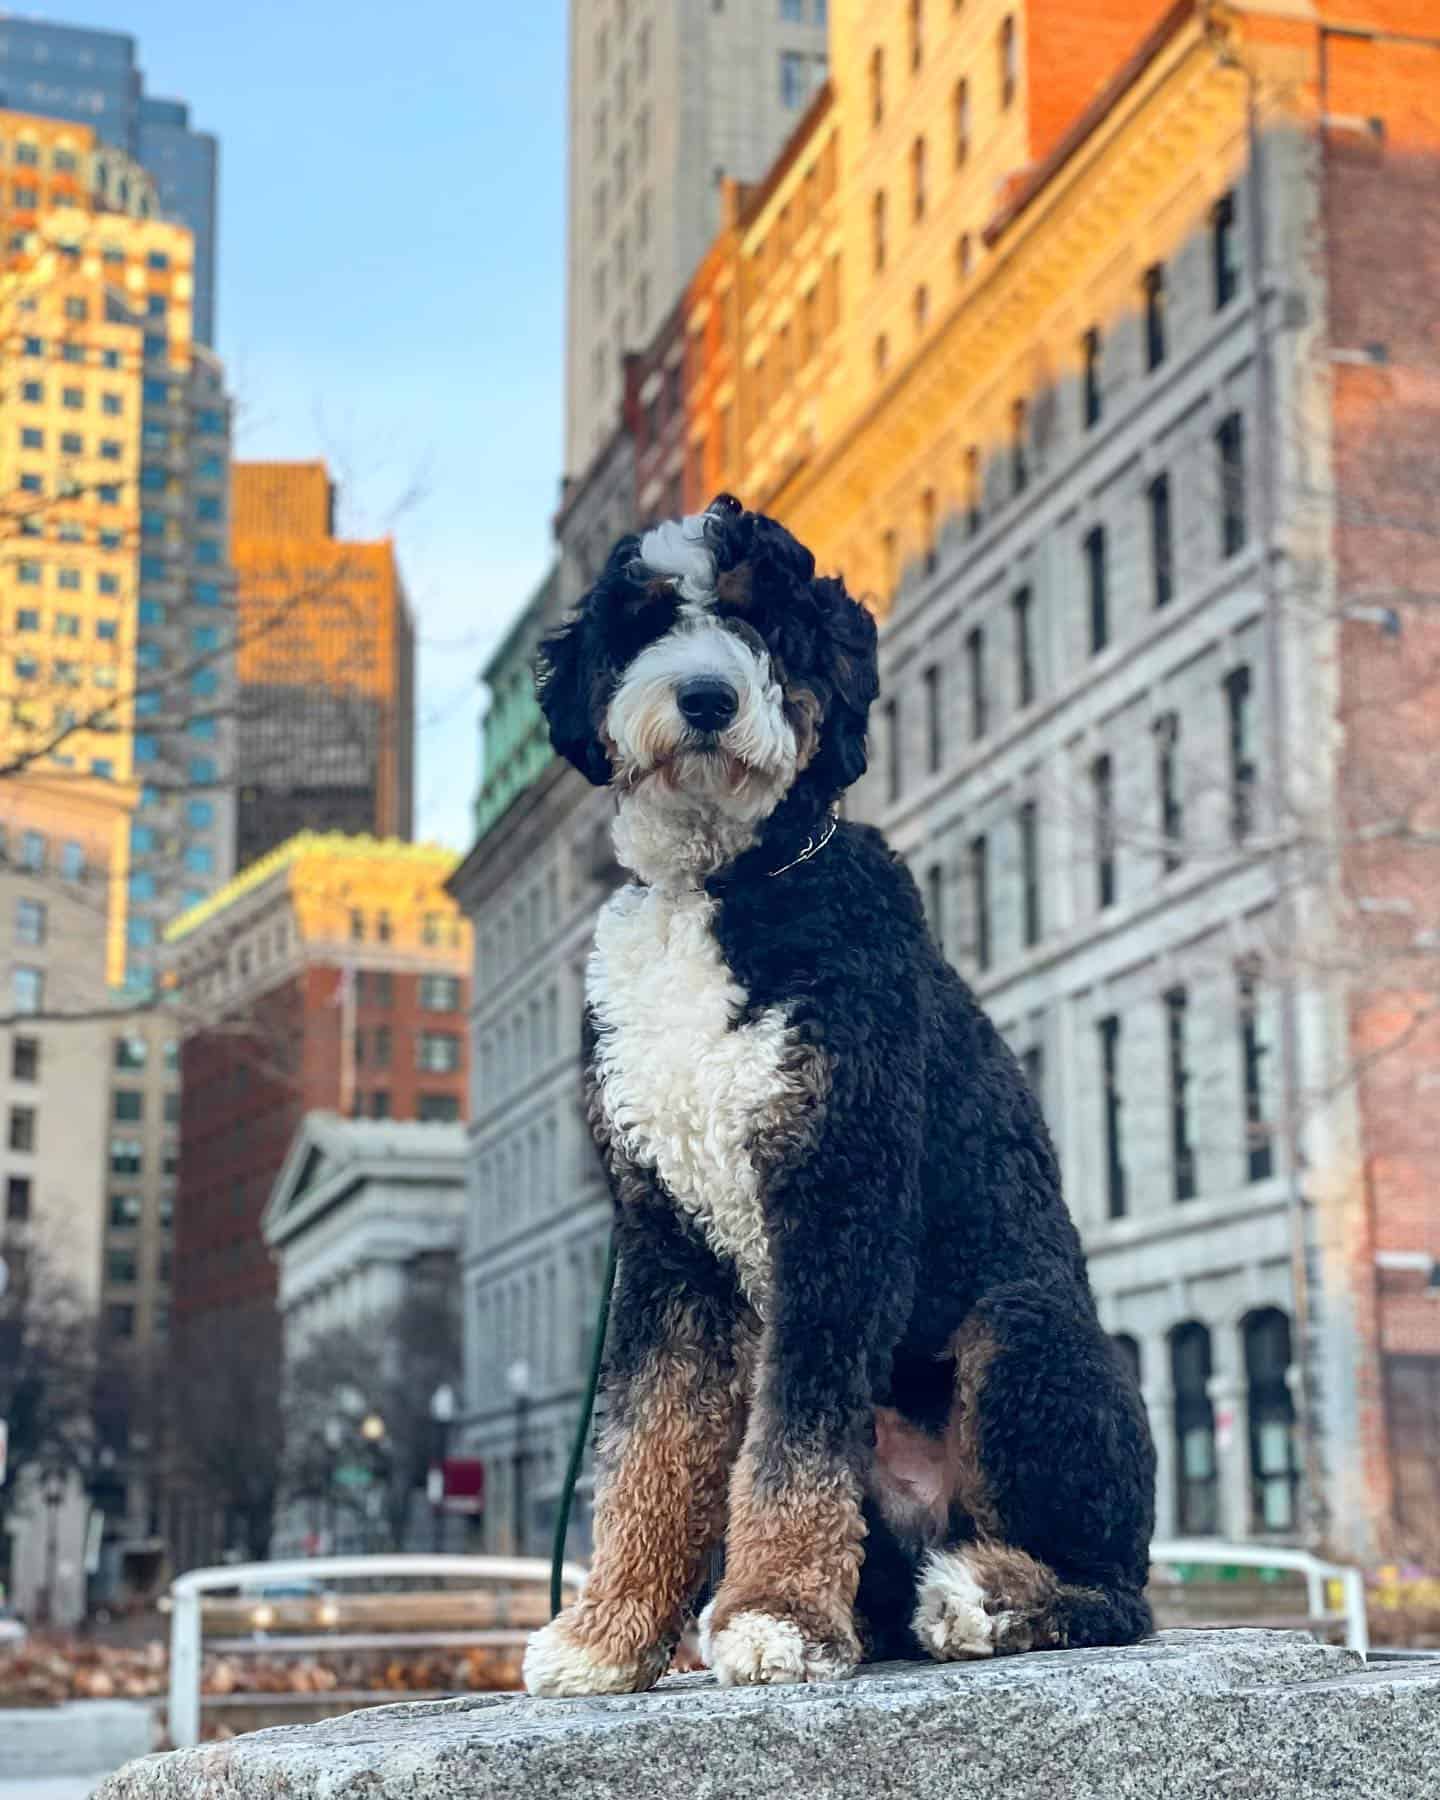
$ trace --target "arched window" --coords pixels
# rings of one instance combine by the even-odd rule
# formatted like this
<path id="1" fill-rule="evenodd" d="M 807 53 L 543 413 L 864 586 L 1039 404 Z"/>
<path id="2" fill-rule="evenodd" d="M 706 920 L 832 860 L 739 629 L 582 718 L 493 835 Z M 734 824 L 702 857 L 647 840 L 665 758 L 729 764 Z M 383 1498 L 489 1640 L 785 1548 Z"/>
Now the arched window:
<path id="1" fill-rule="evenodd" d="M 1271 1307 L 1247 1316 L 1242 1327 L 1248 1396 L 1252 1524 L 1257 1531 L 1288 1532 L 1296 1528 L 1299 1475 L 1294 1404 L 1287 1377 L 1291 1359 L 1291 1333 L 1287 1315 Z"/>
<path id="2" fill-rule="evenodd" d="M 1187 1535 L 1208 1535 L 1218 1531 L 1218 1489 L 1214 1411 L 1207 1387 L 1212 1369 L 1210 1331 L 1197 1321 L 1176 1326 L 1170 1338 L 1177 1464 L 1177 1512 L 1180 1531 Z"/>
<path id="3" fill-rule="evenodd" d="M 1137 1388 L 1142 1384 L 1142 1364 L 1140 1347 L 1136 1338 L 1129 1334 L 1121 1333 L 1113 1336 L 1111 1341 L 1122 1363 L 1132 1377 Z"/>

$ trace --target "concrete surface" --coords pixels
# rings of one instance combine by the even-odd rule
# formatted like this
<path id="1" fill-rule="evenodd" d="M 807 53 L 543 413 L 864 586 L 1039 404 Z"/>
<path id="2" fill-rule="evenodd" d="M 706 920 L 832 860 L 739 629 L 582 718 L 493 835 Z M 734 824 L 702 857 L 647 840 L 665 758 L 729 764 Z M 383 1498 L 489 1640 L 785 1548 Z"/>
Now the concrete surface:
<path id="1" fill-rule="evenodd" d="M 103 1783 L 98 1800 L 480 1800 L 503 1796 L 539 1800 L 723 1800 L 741 1796 L 838 1800 L 1263 1800 L 1418 1800 L 1435 1795 L 1440 1758 L 1440 1672 L 1425 1664 L 1365 1668 L 1353 1653 L 1320 1645 L 1302 1633 L 1170 1632 L 1133 1648 L 1041 1654 L 966 1665 L 878 1665 L 848 1683 L 719 1690 L 708 1675 L 673 1678 L 649 1695 L 557 1701 L 498 1694 L 382 1707 L 311 1726 L 284 1727 L 132 1764 Z"/>
<path id="2" fill-rule="evenodd" d="M 151 1702 L 128 1700 L 73 1701 L 50 1707 L 0 1707 L 0 1800 L 12 1800 L 3 1793 L 3 1784 L 61 1779 L 87 1778 L 91 1784 L 131 1759 L 146 1754 L 157 1741 L 154 1706 Z"/>

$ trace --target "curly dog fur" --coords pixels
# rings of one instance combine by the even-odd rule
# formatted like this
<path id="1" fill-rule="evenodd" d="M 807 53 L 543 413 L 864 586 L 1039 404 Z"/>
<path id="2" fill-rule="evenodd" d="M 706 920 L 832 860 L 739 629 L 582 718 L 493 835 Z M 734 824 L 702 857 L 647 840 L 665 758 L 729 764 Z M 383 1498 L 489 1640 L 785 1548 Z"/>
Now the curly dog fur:
<path id="1" fill-rule="evenodd" d="M 1135 1385 L 1102 1332 L 1044 1120 L 1010 1050 L 931 938 L 913 880 L 876 831 L 834 817 L 839 796 L 864 772 L 866 719 L 878 688 L 874 621 L 783 527 L 723 496 L 704 514 L 622 540 L 576 616 L 545 641 L 538 690 L 556 750 L 617 796 L 616 851 L 635 877 L 602 911 L 588 975 L 586 1078 L 592 1127 L 612 1184 L 621 1257 L 599 1446 L 594 1568 L 582 1599 L 530 1642 L 525 1680 L 536 1694 L 614 1692 L 646 1688 L 666 1669 L 717 1546 L 724 1542 L 725 1573 L 701 1623 L 703 1651 L 723 1682 L 834 1679 L 868 1656 L 978 1657 L 1039 1648 L 1132 1642 L 1151 1627 L 1144 1591 L 1153 1518 L 1154 1454 Z"/>

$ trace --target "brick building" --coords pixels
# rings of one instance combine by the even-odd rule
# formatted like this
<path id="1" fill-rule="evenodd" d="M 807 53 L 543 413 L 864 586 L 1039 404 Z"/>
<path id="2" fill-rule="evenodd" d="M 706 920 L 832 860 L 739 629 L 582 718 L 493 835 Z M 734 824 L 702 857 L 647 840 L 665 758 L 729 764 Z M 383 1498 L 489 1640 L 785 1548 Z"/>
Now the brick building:
<path id="1" fill-rule="evenodd" d="M 456 859 L 436 847 L 307 832 L 294 838 L 242 873 L 206 906 L 182 917 L 168 934 L 179 1006 L 190 1028 L 182 1046 L 182 1094 L 174 1288 L 177 1330 L 183 1330 L 218 1309 L 272 1304 L 276 1277 L 259 1229 L 261 1214 L 301 1118 L 312 1110 L 404 1120 L 455 1120 L 464 1116 L 468 1060 L 463 1020 L 467 994 L 468 932 L 443 886 Z"/>

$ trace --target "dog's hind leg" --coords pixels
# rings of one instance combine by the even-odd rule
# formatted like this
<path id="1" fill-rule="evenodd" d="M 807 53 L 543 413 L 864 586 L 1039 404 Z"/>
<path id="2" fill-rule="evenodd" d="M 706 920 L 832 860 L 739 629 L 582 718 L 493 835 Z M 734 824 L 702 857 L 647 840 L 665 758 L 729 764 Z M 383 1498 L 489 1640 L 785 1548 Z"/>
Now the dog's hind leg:
<path id="1" fill-rule="evenodd" d="M 1034 1650 L 1134 1642 L 1151 1628 L 1150 1609 L 1139 1592 L 1120 1588 L 1092 1587 L 1062 1581 L 1052 1569 L 1024 1551 L 1003 1544 L 977 1543 L 930 1554 L 921 1570 L 911 1628 L 923 1651 L 940 1661 L 961 1660 Z"/>
<path id="2" fill-rule="evenodd" d="M 1144 1595 L 1153 1512 L 1154 1456 L 1139 1394 L 1092 1315 L 1083 1309 L 1057 1315 L 1053 1299 L 1039 1283 L 1023 1282 L 996 1289 L 982 1299 L 953 1342 L 957 1386 L 945 1440 L 953 1526 L 919 1570 L 911 1629 L 923 1652 L 947 1660 L 1045 1648 L 1134 1642 L 1152 1627 Z"/>

